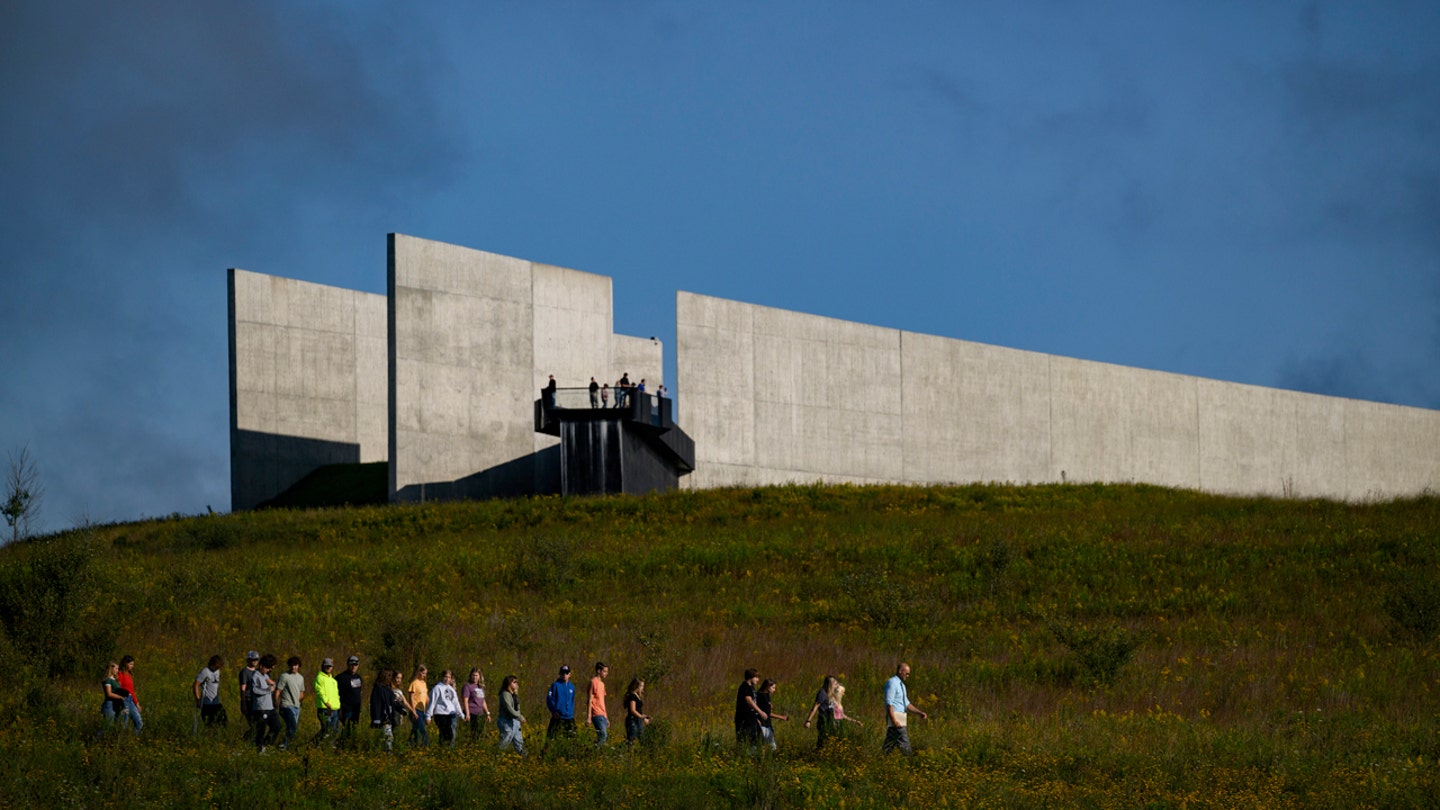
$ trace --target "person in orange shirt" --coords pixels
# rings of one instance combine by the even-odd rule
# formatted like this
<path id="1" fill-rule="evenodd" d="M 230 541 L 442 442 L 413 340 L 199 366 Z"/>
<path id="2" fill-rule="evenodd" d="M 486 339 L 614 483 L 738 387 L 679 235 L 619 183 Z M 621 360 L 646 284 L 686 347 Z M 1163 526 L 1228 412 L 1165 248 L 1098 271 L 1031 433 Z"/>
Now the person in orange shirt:
<path id="1" fill-rule="evenodd" d="M 428 729 L 429 715 L 428 711 L 429 695 L 429 687 L 426 680 L 428 673 L 428 668 L 422 665 L 416 671 L 414 680 L 409 684 L 409 702 L 414 711 L 412 719 L 410 741 L 413 746 L 425 747 L 429 744 Z"/>
<path id="2" fill-rule="evenodd" d="M 595 674 L 590 681 L 589 690 L 588 713 L 589 721 L 595 729 L 597 735 L 596 746 L 602 746 L 607 742 L 609 722 L 605 703 L 606 693 L 604 680 L 608 675 L 609 667 L 602 662 L 596 662 L 595 667 Z"/>

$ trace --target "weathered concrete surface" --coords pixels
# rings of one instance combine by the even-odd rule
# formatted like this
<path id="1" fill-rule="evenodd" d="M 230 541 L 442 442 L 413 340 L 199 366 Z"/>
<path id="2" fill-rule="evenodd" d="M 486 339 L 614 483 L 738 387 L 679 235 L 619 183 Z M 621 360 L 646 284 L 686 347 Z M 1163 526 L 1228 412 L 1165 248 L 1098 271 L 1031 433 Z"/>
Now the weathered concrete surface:
<path id="1" fill-rule="evenodd" d="M 1347 400 L 1098 363 L 870 326 L 681 292 L 677 294 L 677 362 L 680 421 L 696 441 L 697 470 L 683 481 L 686 487 L 813 482 L 1141 482 L 1226 493 L 1313 496 L 1352 500 L 1403 496 L 1440 488 L 1440 411 Z"/>
<path id="2" fill-rule="evenodd" d="M 275 496 L 318 467 L 330 463 L 384 461 L 388 454 L 388 429 L 385 373 L 387 336 L 384 296 L 231 269 L 228 274 L 230 321 L 230 405 L 232 509 L 249 509 Z"/>
<path id="3" fill-rule="evenodd" d="M 618 376 L 616 358 L 636 362 L 631 374 L 663 368 L 659 344 L 613 334 L 611 279 L 607 277 L 397 234 L 390 236 L 391 388 L 391 494 L 396 501 L 553 492 L 559 485 L 559 456 L 555 438 L 534 432 L 533 403 L 552 373 L 560 387 L 576 387 Z"/>

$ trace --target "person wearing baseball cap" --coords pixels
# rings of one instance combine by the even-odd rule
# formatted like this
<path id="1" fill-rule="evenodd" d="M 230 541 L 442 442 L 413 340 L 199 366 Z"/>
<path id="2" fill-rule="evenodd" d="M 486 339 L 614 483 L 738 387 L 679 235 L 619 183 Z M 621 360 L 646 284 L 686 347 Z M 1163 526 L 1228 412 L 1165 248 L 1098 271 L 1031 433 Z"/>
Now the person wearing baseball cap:
<path id="1" fill-rule="evenodd" d="M 244 739 L 249 742 L 253 737 L 255 731 L 252 713 L 252 697 L 250 690 L 252 679 L 257 670 L 260 655 L 256 650 L 250 650 L 246 656 L 246 665 L 239 670 L 239 688 L 240 710 L 241 717 L 245 725 Z"/>
<path id="2" fill-rule="evenodd" d="M 364 702 L 363 682 L 358 670 L 360 659 L 352 654 L 347 661 L 347 670 L 336 678 L 339 704 L 339 721 L 342 727 L 341 740 L 352 734 L 356 724 L 360 721 Z"/>
<path id="3" fill-rule="evenodd" d="M 338 683 L 333 676 L 334 662 L 332 658 L 327 657 L 322 660 L 319 670 L 312 683 L 317 700 L 317 717 L 321 727 L 312 740 L 312 744 L 320 742 L 336 731 L 340 716 L 340 701 Z"/>
<path id="4" fill-rule="evenodd" d="M 546 749 L 552 740 L 559 736 L 576 737 L 576 725 L 574 717 L 575 695 L 574 685 L 570 680 L 571 671 L 569 665 L 561 665 L 557 679 L 550 685 L 546 699 L 546 705 L 551 718 L 547 731 Z"/>

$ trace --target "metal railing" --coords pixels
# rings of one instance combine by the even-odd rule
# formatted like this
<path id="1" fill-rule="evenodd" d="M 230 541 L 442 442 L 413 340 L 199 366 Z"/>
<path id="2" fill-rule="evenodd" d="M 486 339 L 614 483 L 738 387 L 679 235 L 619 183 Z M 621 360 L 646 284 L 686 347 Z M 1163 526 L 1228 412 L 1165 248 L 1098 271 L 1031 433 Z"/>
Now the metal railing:
<path id="1" fill-rule="evenodd" d="M 552 402 L 543 388 L 540 397 L 547 407 L 565 409 L 616 408 L 623 409 L 633 407 L 641 398 L 645 399 L 654 411 L 658 412 L 660 396 L 652 392 L 640 392 L 633 388 L 627 389 L 614 388 L 597 391 L 592 395 L 588 388 L 556 388 Z"/>

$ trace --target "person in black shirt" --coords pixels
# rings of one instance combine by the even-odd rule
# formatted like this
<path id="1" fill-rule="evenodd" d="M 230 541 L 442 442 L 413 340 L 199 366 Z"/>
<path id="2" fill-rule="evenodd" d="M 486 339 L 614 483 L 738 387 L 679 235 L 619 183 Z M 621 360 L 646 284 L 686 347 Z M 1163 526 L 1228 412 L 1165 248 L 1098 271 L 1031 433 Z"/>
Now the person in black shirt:
<path id="1" fill-rule="evenodd" d="M 756 702 L 760 713 L 763 718 L 760 722 L 760 732 L 762 741 L 773 751 L 777 747 L 774 734 L 773 721 L 777 719 L 784 721 L 790 718 L 786 715 L 777 713 L 772 710 L 772 697 L 777 689 L 777 683 L 770 679 L 765 679 L 759 686 L 756 697 Z"/>
<path id="2" fill-rule="evenodd" d="M 639 741 L 643 733 L 644 726 L 650 723 L 651 717 L 643 713 L 644 682 L 637 677 L 632 679 L 623 700 L 627 744 L 633 744 Z"/>
<path id="3" fill-rule="evenodd" d="M 738 743 L 754 746 L 760 737 L 761 722 L 769 717 L 762 712 L 757 702 L 756 686 L 759 681 L 758 671 L 751 668 L 744 671 L 744 678 L 737 692 L 735 719 L 736 737 Z"/>
<path id="4" fill-rule="evenodd" d="M 336 677 L 340 706 L 340 720 L 342 727 L 341 739 L 348 738 L 361 717 L 364 700 L 363 691 L 363 681 L 358 672 L 359 658 L 353 655 L 348 658 L 346 671 Z"/>

